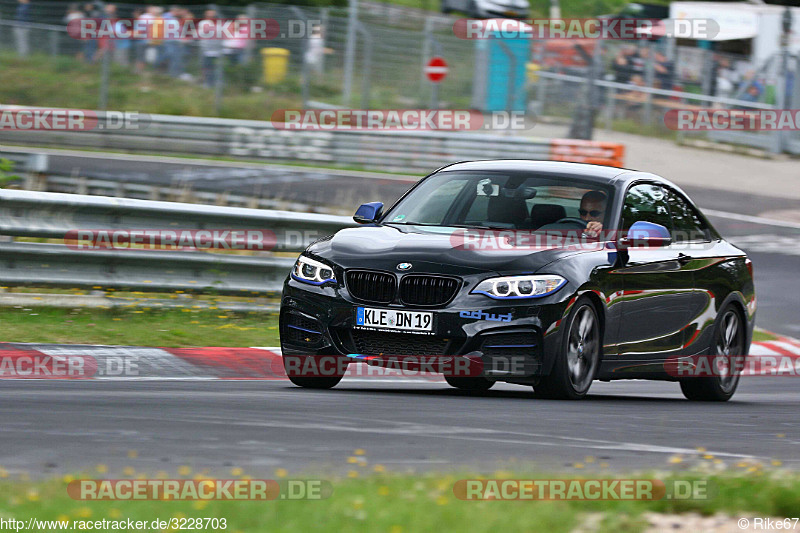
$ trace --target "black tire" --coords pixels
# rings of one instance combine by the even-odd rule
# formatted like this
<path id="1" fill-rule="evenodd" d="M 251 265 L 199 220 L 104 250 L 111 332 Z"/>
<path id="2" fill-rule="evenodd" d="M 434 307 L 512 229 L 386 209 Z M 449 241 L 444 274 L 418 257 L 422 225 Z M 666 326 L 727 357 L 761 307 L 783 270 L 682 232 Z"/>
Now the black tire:
<path id="1" fill-rule="evenodd" d="M 337 385 L 342 379 L 344 375 L 336 375 L 319 377 L 315 376 L 311 377 L 307 376 L 301 376 L 293 375 L 286 367 L 286 357 L 283 357 L 284 366 L 288 379 L 294 384 L 300 387 L 314 389 L 330 389 Z M 308 357 L 306 356 L 291 356 L 294 357 Z"/>
<path id="2" fill-rule="evenodd" d="M 728 304 L 717 316 L 714 328 L 713 344 L 707 353 L 710 355 L 735 356 L 745 355 L 746 329 L 742 314 L 734 304 Z M 728 401 L 734 394 L 738 386 L 740 374 L 734 373 L 726 376 L 697 377 L 680 380 L 681 391 L 687 399 L 692 401 L 723 402 Z"/>
<path id="3" fill-rule="evenodd" d="M 447 383 L 453 387 L 463 390 L 474 391 L 485 391 L 490 389 L 496 382 L 479 376 L 475 377 L 458 377 L 444 376 Z"/>
<path id="4" fill-rule="evenodd" d="M 599 368 L 602 350 L 602 326 L 595 306 L 589 298 L 580 298 L 575 304 L 566 321 L 566 326 L 563 342 L 549 375 L 541 377 L 539 383 L 534 386 L 535 395 L 540 398 L 577 400 L 585 397 Z"/>
<path id="5" fill-rule="evenodd" d="M 447 0 L 441 0 L 441 12 L 444 14 L 448 14 L 452 12 L 452 10 L 447 3 Z"/>
<path id="6" fill-rule="evenodd" d="M 467 7 L 467 14 L 468 16 L 476 19 L 481 18 L 481 14 L 478 11 L 477 5 L 474 1 L 470 1 Z"/>
<path id="7" fill-rule="evenodd" d="M 303 388 L 318 389 L 330 389 L 337 385 L 341 380 L 343 376 L 321 378 L 317 377 L 312 378 L 304 377 L 291 377 L 290 375 L 289 379 L 292 383 Z"/>

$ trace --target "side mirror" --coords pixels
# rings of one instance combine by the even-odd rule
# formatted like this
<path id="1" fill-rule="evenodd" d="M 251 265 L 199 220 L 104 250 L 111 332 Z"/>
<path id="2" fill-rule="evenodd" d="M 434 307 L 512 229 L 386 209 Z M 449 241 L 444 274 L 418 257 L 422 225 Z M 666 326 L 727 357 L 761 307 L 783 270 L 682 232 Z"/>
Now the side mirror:
<path id="1" fill-rule="evenodd" d="M 671 242 L 671 237 L 668 229 L 661 225 L 654 223 L 643 221 L 636 221 L 629 229 L 626 235 L 621 237 L 618 242 L 619 249 L 643 247 L 661 247 L 668 246 Z"/>
<path id="2" fill-rule="evenodd" d="M 353 217 L 354 221 L 360 224 L 367 224 L 376 222 L 382 214 L 383 204 L 382 202 L 371 202 L 369 203 L 365 203 L 360 206 Z"/>

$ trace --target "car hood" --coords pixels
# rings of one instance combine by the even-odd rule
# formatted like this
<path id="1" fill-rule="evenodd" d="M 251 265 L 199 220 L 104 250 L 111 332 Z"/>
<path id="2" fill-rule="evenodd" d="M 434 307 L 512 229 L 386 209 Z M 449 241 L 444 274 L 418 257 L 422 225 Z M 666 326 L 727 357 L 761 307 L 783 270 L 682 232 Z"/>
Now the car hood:
<path id="1" fill-rule="evenodd" d="M 496 246 L 463 246 L 464 230 L 453 228 L 422 226 L 384 226 L 376 225 L 341 230 L 334 235 L 311 245 L 307 251 L 311 254 L 330 261 L 344 268 L 363 268 L 396 271 L 399 263 L 411 263 L 410 274 L 419 272 L 466 275 L 491 272 L 501 274 L 516 272 L 534 272 L 553 261 L 579 252 L 573 249 L 555 248 L 541 250 L 500 248 Z"/>

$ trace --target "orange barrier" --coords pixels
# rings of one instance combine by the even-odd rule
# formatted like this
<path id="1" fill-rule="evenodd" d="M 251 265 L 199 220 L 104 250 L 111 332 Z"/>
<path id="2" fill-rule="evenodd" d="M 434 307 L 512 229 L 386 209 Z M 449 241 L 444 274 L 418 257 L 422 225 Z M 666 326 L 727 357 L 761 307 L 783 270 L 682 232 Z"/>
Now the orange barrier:
<path id="1" fill-rule="evenodd" d="M 567 139 L 552 139 L 550 143 L 550 160 L 557 161 L 564 161 L 588 163 L 608 166 L 619 167 L 623 167 L 624 151 L 624 145 L 617 143 Z"/>

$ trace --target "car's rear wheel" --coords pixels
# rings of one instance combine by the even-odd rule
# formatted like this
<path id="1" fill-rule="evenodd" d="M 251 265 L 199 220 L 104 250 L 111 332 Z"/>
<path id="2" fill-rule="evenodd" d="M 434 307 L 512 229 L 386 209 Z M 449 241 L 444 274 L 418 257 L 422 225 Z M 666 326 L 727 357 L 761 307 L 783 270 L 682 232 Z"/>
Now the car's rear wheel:
<path id="1" fill-rule="evenodd" d="M 324 366 L 314 361 L 308 361 L 316 364 L 312 365 L 308 365 L 304 359 L 315 356 L 295 355 L 289 356 L 283 356 L 284 369 L 285 369 L 288 379 L 294 384 L 301 387 L 315 389 L 329 389 L 337 385 L 342 379 L 344 375 L 337 373 L 324 376 L 316 376 L 296 375 L 302 373 L 304 369 L 313 368 L 312 372 L 318 372 Z"/>
<path id="2" fill-rule="evenodd" d="M 453 387 L 464 390 L 475 391 L 484 391 L 490 389 L 496 382 L 480 376 L 472 377 L 458 377 L 444 376 L 447 383 Z"/>
<path id="3" fill-rule="evenodd" d="M 723 402 L 729 400 L 735 392 L 739 382 L 740 374 L 734 370 L 733 357 L 745 355 L 745 327 L 740 313 L 733 304 L 728 304 L 719 314 L 715 326 L 713 346 L 710 351 L 710 355 L 721 356 L 729 359 L 723 367 L 728 371 L 709 377 L 697 377 L 681 380 L 680 385 L 682 392 L 687 399 L 694 401 L 718 401 Z M 719 368 L 715 363 L 713 368 Z"/>
<path id="4" fill-rule="evenodd" d="M 537 397 L 559 399 L 582 399 L 587 393 L 597 372 L 600 360 L 602 332 L 598 314 L 593 303 L 587 298 L 581 298 L 575 304 L 566 321 L 566 332 L 561 350 L 557 356 L 550 374 L 541 378 L 538 384 L 533 387 Z"/>
<path id="5" fill-rule="evenodd" d="M 441 0 L 441 12 L 445 14 L 448 14 L 452 12 L 452 7 L 451 9 L 447 1 L 448 0 Z"/>

